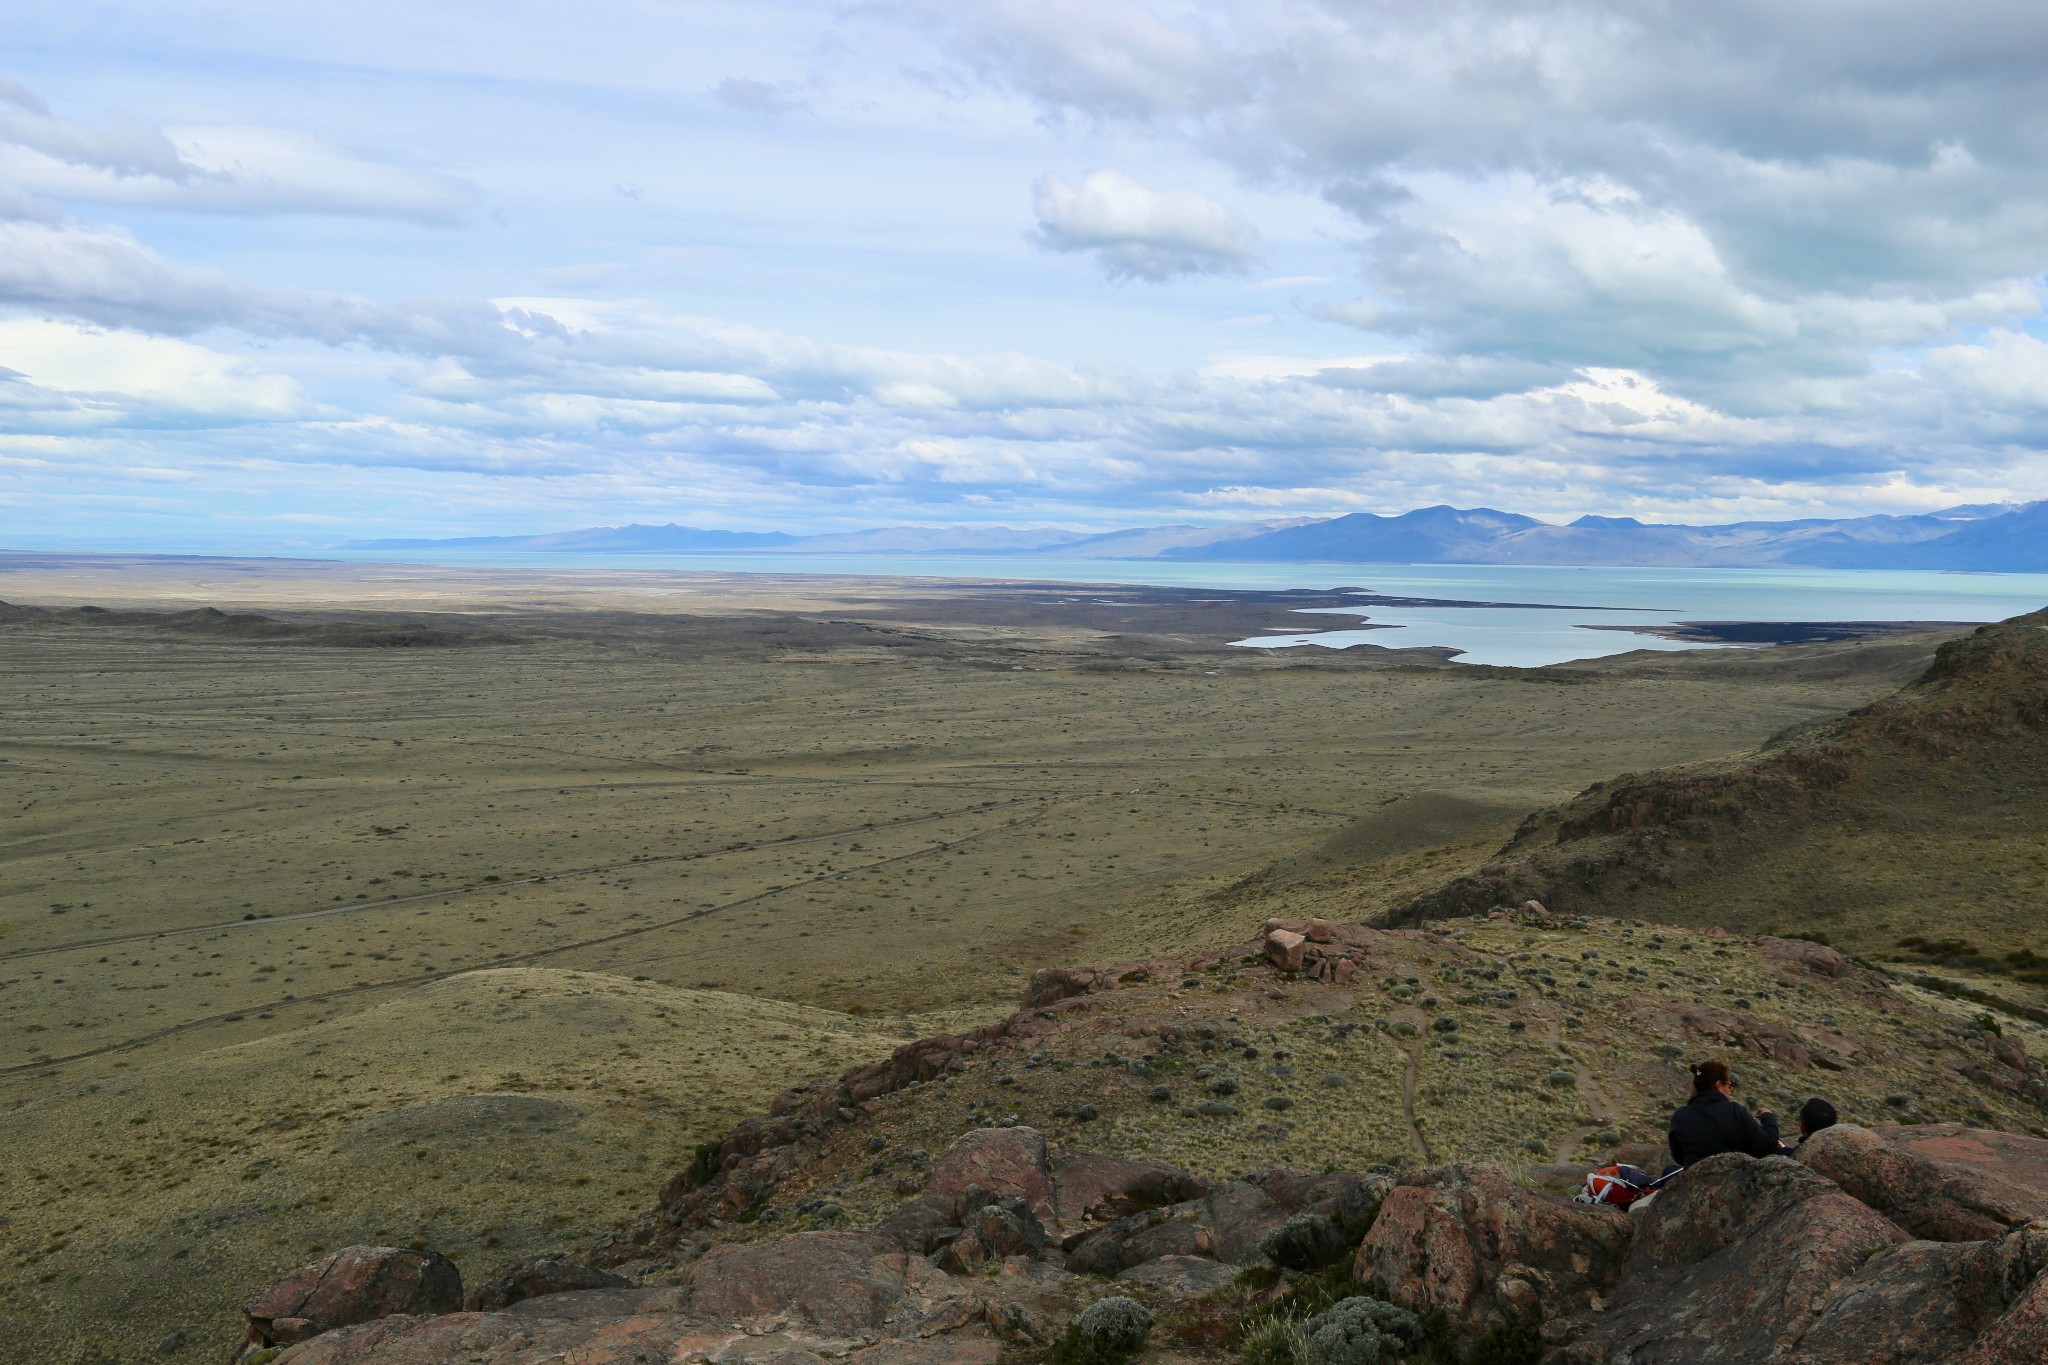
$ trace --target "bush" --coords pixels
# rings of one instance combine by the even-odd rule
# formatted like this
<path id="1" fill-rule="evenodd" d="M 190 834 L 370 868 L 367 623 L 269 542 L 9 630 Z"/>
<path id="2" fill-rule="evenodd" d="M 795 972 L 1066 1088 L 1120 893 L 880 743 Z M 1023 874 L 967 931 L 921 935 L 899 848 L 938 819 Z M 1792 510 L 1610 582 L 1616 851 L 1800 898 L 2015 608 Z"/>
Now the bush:
<path id="1" fill-rule="evenodd" d="M 1127 1297 L 1115 1296 L 1094 1303 L 1071 1322 L 1050 1352 L 1053 1365 L 1111 1365 L 1126 1360 L 1142 1346 L 1152 1326 L 1152 1315 L 1143 1305 Z"/>
<path id="2" fill-rule="evenodd" d="M 1401 1358 L 1423 1342 L 1424 1333 L 1421 1322 L 1414 1313 L 1378 1299 L 1363 1296 L 1348 1298 L 1302 1325 L 1305 1341 L 1301 1356 L 1303 1365 L 1377 1365 Z"/>
<path id="3" fill-rule="evenodd" d="M 1286 1269 L 1307 1272 L 1317 1271 L 1337 1260 L 1347 1249 L 1343 1233 L 1331 1219 L 1319 1213 L 1300 1213 L 1289 1218 L 1285 1223 L 1268 1234 L 1261 1246 L 1261 1252 L 1276 1264 Z"/>
<path id="4" fill-rule="evenodd" d="M 1293 1314 L 1283 1314 L 1264 1319 L 1243 1334 L 1238 1350 L 1239 1358 L 1247 1365 L 1300 1365 L 1306 1346 L 1303 1319 Z"/>

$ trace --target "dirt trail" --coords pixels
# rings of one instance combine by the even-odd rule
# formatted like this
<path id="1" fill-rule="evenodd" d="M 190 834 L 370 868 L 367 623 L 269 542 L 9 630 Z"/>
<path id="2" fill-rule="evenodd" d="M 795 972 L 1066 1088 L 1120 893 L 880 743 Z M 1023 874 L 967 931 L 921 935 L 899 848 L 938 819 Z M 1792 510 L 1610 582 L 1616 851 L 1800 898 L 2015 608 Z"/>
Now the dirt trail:
<path id="1" fill-rule="evenodd" d="M 1594 1134 L 1614 1128 L 1622 1117 L 1621 1107 L 1602 1091 L 1584 1062 L 1574 1056 L 1572 1063 L 1575 1090 L 1594 1120 L 1592 1124 L 1571 1128 L 1560 1138 L 1553 1154 L 1553 1160 L 1560 1165 L 1576 1161 L 1579 1147 Z M 1560 1027 L 1557 1018 L 1553 1015 L 1546 1019 L 1547 1036 L 1553 1049 L 1564 1053 Z"/>
<path id="2" fill-rule="evenodd" d="M 1418 1032 L 1417 1036 L 1405 1045 L 1398 1044 L 1405 1056 L 1405 1066 L 1402 1085 L 1402 1113 L 1405 1126 L 1424 1166 L 1433 1164 L 1433 1156 L 1417 1120 L 1415 1108 L 1423 1048 L 1423 1035 Z M 1421 1018 L 1412 1011 L 1402 1011 L 1398 1017 L 1407 1017 L 1407 1022 L 1416 1023 Z"/>

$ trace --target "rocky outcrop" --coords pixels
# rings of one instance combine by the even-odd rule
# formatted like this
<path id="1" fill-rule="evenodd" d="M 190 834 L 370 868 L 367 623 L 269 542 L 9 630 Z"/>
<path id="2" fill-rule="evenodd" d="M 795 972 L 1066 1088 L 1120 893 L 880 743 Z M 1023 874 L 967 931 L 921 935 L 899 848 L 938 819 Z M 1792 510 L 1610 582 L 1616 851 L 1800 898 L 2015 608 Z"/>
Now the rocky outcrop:
<path id="1" fill-rule="evenodd" d="M 956 1141 L 934 1166 L 924 1186 L 923 1200 L 957 1225 L 969 1211 L 969 1200 L 975 1190 L 997 1198 L 1016 1198 L 1047 1233 L 1055 1229 L 1058 1220 L 1053 1181 L 1044 1137 L 1038 1130 L 1026 1127 L 974 1129 Z"/>
<path id="2" fill-rule="evenodd" d="M 1088 1221 L 1109 1221 L 1137 1212 L 1200 1198 L 1209 1192 L 1209 1186 L 1198 1178 L 1162 1162 L 1122 1160 L 1091 1153 L 1070 1153 L 1056 1158 L 1052 1167 L 1056 1206 L 1062 1226 Z"/>
<path id="3" fill-rule="evenodd" d="M 298 1343 L 337 1328 L 398 1315 L 444 1314 L 461 1309 L 463 1296 L 460 1274 L 454 1264 L 439 1254 L 392 1247 L 358 1246 L 345 1248 L 298 1269 L 244 1304 L 247 1341 L 257 1347 Z"/>
<path id="4" fill-rule="evenodd" d="M 1565 1358 L 1585 1365 L 1651 1359 L 1666 1363 L 1778 1361 L 1815 1326 L 1832 1294 L 1855 1277 L 1875 1253 L 1910 1240 L 1904 1231 L 1818 1174 L 1784 1157 L 1753 1158 L 1726 1153 L 1696 1164 L 1669 1183 L 1636 1222 L 1636 1235 L 1608 1310 L 1582 1336 L 1570 1329 L 1576 1324 L 1547 1324 L 1547 1335 L 1576 1336 Z"/>
<path id="5" fill-rule="evenodd" d="M 1094 1274 L 1154 1303 L 1198 1297 L 1229 1283 L 1236 1265 L 1266 1265 L 1276 1229 L 1314 1232 L 1314 1253 L 1282 1257 L 1299 1276 L 1320 1276 L 1326 1248 L 1342 1249 L 1356 1277 L 1410 1311 L 1441 1310 L 1460 1330 L 1459 1350 L 1535 1330 L 1552 1365 L 1930 1365 L 2016 1365 L 2048 1359 L 2048 1218 L 2026 1221 L 2025 1210 L 2048 1202 L 2048 1143 L 1936 1124 L 1897 1130 L 1832 1129 L 1806 1145 L 1805 1161 L 1725 1155 L 1697 1164 L 1636 1213 L 1578 1205 L 1522 1185 L 1491 1166 L 1453 1165 L 1394 1179 L 1378 1173 L 1261 1171 L 1210 1189 L 1171 1166 L 1070 1152 L 1049 1161 L 1042 1135 L 1021 1127 L 968 1133 L 934 1163 L 930 1185 L 873 1231 L 814 1231 L 710 1248 L 678 1284 L 632 1287 L 575 1262 L 527 1261 L 485 1284 L 459 1313 L 453 1267 L 426 1253 L 357 1247 L 295 1272 L 249 1305 L 252 1343 L 288 1345 L 274 1365 L 427 1365 L 479 1357 L 501 1365 L 686 1361 L 715 1365 L 995 1365 L 1004 1340 L 1047 1345 L 1099 1289 Z M 1887 1215 L 1953 1233 L 2016 1219 L 1972 1240 L 1917 1240 Z M 1819 1171 L 1824 1164 L 1858 1173 L 1874 1207 Z"/>
<path id="6" fill-rule="evenodd" d="M 561 1293 L 630 1287 L 633 1282 L 621 1276 L 554 1257 L 535 1257 L 522 1262 L 499 1274 L 468 1295 L 464 1302 L 465 1311 L 494 1311 L 531 1298 Z"/>
<path id="7" fill-rule="evenodd" d="M 1343 924 L 1326 919 L 1317 918 L 1305 920 L 1269 919 L 1265 924 L 1259 949 L 1270 963 L 1282 972 L 1299 973 L 1337 984 L 1347 983 L 1366 959 L 1370 931 L 1360 926 Z"/>
<path id="8" fill-rule="evenodd" d="M 1942 1241 L 1974 1241 L 1998 1236 L 2033 1219 L 2048 1217 L 2048 1141 L 1950 1124 L 1866 1128 L 1844 1124 L 1817 1133 L 1800 1147 L 1797 1159 L 1919 1237 Z"/>
<path id="9" fill-rule="evenodd" d="M 1858 1365 L 1871 1359 L 1873 1342 L 1881 1342 L 1888 1361 L 1903 1365 L 1954 1361 L 1965 1356 L 2048 1268 L 2048 1222 L 1990 1241 L 1967 1243 L 1913 1241 L 1872 1255 L 1860 1272 L 1837 1292 L 1786 1358 L 1790 1365 Z M 2043 1359 L 2038 1352 L 2025 1359 Z"/>
<path id="10" fill-rule="evenodd" d="M 1630 1218 L 1619 1210 L 1578 1205 L 1519 1187 L 1496 1168 L 1458 1165 L 1422 1173 L 1389 1190 L 1357 1254 L 1354 1274 L 1383 1286 L 1392 1302 L 1419 1313 L 1441 1309 L 1457 1322 L 1468 1342 L 1497 1327 L 1592 1311 L 1614 1287 L 1630 1243 Z"/>
<path id="11" fill-rule="evenodd" d="M 810 1232 L 793 1234 L 762 1243 L 716 1247 L 693 1267 L 681 1307 L 690 1313 L 710 1320 L 730 1322 L 775 1315 L 839 1336 L 881 1326 L 906 1289 L 912 1259 L 870 1234 L 851 1232 Z"/>
<path id="12" fill-rule="evenodd" d="M 1829 946 L 1806 939 L 1788 939 L 1759 934 L 1753 941 L 1762 948 L 1766 958 L 1791 971 L 1809 973 L 1829 978 L 1841 977 L 1846 967 L 1846 962 L 1841 953 Z"/>

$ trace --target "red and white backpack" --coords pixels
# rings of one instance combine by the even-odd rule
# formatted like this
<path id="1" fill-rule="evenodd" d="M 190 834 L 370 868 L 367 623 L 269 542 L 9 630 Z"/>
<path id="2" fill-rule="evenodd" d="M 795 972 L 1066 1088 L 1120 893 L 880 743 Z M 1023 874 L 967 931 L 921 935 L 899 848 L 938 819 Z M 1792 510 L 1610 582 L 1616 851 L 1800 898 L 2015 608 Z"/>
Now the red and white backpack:
<path id="1" fill-rule="evenodd" d="M 1598 1168 L 1587 1175 L 1583 1190 L 1574 1197 L 1576 1202 L 1606 1205 L 1625 1208 L 1642 1198 L 1656 1183 L 1656 1179 L 1640 1167 L 1628 1164 L 1616 1164 Z"/>

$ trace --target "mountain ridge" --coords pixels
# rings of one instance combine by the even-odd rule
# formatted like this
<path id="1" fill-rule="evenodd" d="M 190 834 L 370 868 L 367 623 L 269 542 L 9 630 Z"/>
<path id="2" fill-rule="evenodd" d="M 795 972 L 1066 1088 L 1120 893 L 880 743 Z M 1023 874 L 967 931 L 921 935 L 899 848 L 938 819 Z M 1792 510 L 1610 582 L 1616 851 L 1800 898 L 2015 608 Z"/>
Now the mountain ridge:
<path id="1" fill-rule="evenodd" d="M 1972 572 L 2048 572 L 2048 500 L 2022 505 L 1968 505 L 1922 514 L 1690 525 L 1586 514 L 1563 526 L 1489 507 L 1461 508 L 1440 504 L 1391 515 L 1359 512 L 1332 517 L 1123 528 L 1106 532 L 1007 526 L 901 526 L 812 535 L 635 523 L 535 535 L 356 541 L 339 548 L 354 550 L 485 549 L 600 553 L 737 553 L 950 555 L 1260 563 L 1431 563 L 1636 567 L 1902 569 Z"/>

